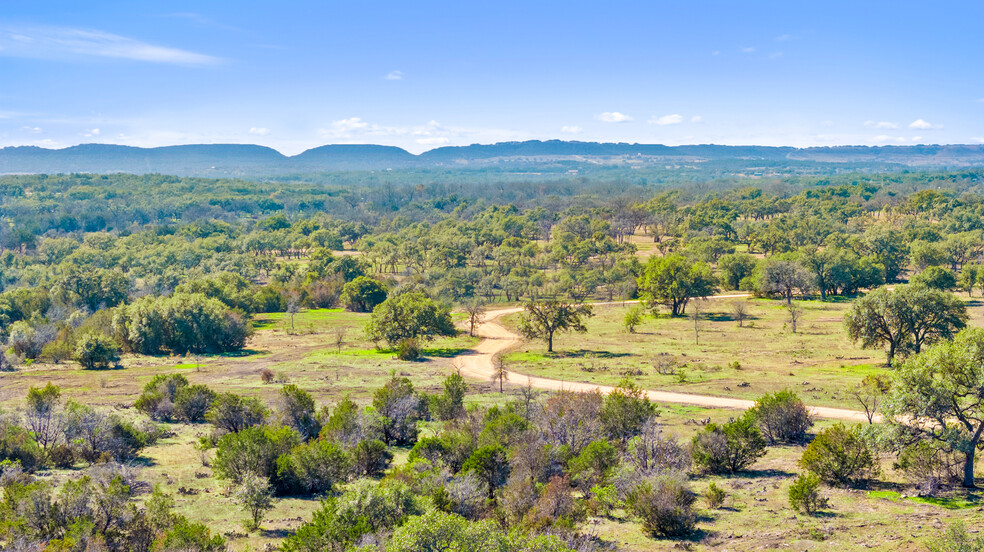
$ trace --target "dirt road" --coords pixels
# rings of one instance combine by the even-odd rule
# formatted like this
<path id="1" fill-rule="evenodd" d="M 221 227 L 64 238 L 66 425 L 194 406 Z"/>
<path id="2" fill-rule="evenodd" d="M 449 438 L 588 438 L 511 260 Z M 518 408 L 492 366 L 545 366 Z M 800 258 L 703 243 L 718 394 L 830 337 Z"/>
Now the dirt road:
<path id="1" fill-rule="evenodd" d="M 476 329 L 476 334 L 484 339 L 470 352 L 457 357 L 457 363 L 463 376 L 488 381 L 493 377 L 495 356 L 523 344 L 523 338 L 502 325 L 499 320 L 502 316 L 523 311 L 520 306 L 489 311 L 484 320 Z M 658 403 L 677 403 L 716 408 L 747 409 L 754 405 L 753 401 L 742 399 L 654 390 L 646 390 L 649 399 Z M 603 394 L 611 393 L 614 387 L 582 382 L 558 380 L 528 375 L 508 370 L 508 381 L 514 384 L 525 385 L 529 383 L 532 387 L 545 390 L 566 390 L 578 392 L 588 392 L 599 391 Z M 809 410 L 813 416 L 817 417 L 859 422 L 868 422 L 864 412 L 828 407 L 810 406 Z M 743 297 L 748 295 L 721 295 L 708 299 L 721 299 Z M 623 304 L 619 303 L 596 303 L 596 305 Z"/>

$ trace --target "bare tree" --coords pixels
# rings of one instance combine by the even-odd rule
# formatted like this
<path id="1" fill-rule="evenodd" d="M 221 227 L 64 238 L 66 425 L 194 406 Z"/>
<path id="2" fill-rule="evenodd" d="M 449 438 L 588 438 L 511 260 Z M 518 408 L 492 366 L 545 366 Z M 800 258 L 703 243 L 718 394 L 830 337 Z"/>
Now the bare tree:
<path id="1" fill-rule="evenodd" d="M 744 321 L 751 317 L 746 302 L 739 302 L 732 305 L 732 311 L 735 319 L 738 323 L 738 327 L 743 327 Z"/>
<path id="2" fill-rule="evenodd" d="M 468 316 L 469 328 L 469 335 L 474 338 L 476 327 L 484 321 L 486 314 L 486 308 L 484 304 L 476 301 L 477 302 L 471 302 L 466 305 L 466 312 Z"/>
<path id="3" fill-rule="evenodd" d="M 332 342 L 336 347 L 338 353 L 340 353 L 343 346 L 345 342 L 345 337 L 348 330 L 348 326 L 338 326 L 332 329 Z"/>
<path id="4" fill-rule="evenodd" d="M 497 355 L 492 358 L 493 370 L 493 374 L 490 380 L 494 383 L 498 381 L 500 394 L 504 392 L 504 381 L 508 380 L 509 375 L 504 363 L 500 357 Z"/>
<path id="5" fill-rule="evenodd" d="M 797 333 L 797 325 L 803 314 L 803 310 L 798 304 L 790 302 L 786 306 L 788 313 L 791 329 L 793 333 Z"/>
<path id="6" fill-rule="evenodd" d="M 287 311 L 290 323 L 291 330 L 291 334 L 295 333 L 294 319 L 296 314 L 300 312 L 300 298 L 296 292 L 291 292 L 288 300 Z"/>
<path id="7" fill-rule="evenodd" d="M 693 321 L 695 336 L 695 344 L 699 344 L 699 338 L 701 327 L 703 300 L 696 299 L 691 302 L 692 307 L 688 316 Z"/>
<path id="8" fill-rule="evenodd" d="M 890 391 L 891 381 L 889 377 L 885 375 L 867 375 L 851 392 L 851 394 L 863 408 L 870 425 L 872 422 L 883 397 Z"/>

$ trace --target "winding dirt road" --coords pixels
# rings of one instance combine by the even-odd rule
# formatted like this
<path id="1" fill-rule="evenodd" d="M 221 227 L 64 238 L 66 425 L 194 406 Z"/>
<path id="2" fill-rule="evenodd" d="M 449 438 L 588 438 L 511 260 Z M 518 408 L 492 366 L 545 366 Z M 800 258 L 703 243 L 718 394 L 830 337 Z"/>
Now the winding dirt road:
<path id="1" fill-rule="evenodd" d="M 488 381 L 493 377 L 495 356 L 517 347 L 523 343 L 523 338 L 500 323 L 499 319 L 505 315 L 522 312 L 522 306 L 489 311 L 482 322 L 476 329 L 476 334 L 484 339 L 470 352 L 456 357 L 462 376 Z M 754 406 L 754 401 L 742 399 L 654 390 L 646 390 L 649 399 L 658 403 L 676 403 L 715 408 L 727 408 L 745 410 Z M 508 382 L 524 385 L 528 382 L 534 388 L 553 391 L 565 390 L 579 392 L 600 392 L 608 395 L 615 387 L 582 382 L 557 380 L 508 371 Z M 856 422 L 868 422 L 864 412 L 829 407 L 809 406 L 809 410 L 814 417 L 835 419 Z M 721 299 L 743 297 L 748 295 L 721 295 L 707 299 Z M 620 303 L 594 303 L 597 307 Z"/>

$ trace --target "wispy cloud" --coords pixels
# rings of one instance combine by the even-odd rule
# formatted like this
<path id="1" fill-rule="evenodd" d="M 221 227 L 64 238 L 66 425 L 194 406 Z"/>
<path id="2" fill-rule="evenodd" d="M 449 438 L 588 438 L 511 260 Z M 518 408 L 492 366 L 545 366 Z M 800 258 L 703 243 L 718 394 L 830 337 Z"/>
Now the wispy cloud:
<path id="1" fill-rule="evenodd" d="M 89 129 L 82 133 L 82 136 L 86 138 L 91 138 L 98 137 L 102 131 L 98 128 L 91 128 L 93 129 Z"/>
<path id="2" fill-rule="evenodd" d="M 52 27 L 48 26 L 30 27 L 0 26 L 0 56 L 40 59 L 63 60 L 94 58 L 114 59 L 191 66 L 206 66 L 221 63 L 220 58 L 176 48 L 154 45 L 132 38 L 97 30 L 65 27 Z"/>
<path id="3" fill-rule="evenodd" d="M 916 120 L 909 124 L 909 128 L 922 130 L 937 129 L 942 128 L 942 125 L 935 125 L 921 118 Z"/>
<path id="4" fill-rule="evenodd" d="M 648 123 L 664 126 L 669 125 L 673 125 L 682 123 L 684 119 L 682 115 L 678 114 L 672 114 L 668 115 L 660 116 L 655 116 L 649 119 Z"/>
<path id="5" fill-rule="evenodd" d="M 385 80 L 403 80 L 404 76 L 403 72 L 398 70 L 394 70 L 389 73 L 385 76 Z"/>
<path id="6" fill-rule="evenodd" d="M 252 135 L 265 136 L 270 133 L 270 129 L 262 127 L 251 127 L 248 132 Z"/>
<path id="7" fill-rule="evenodd" d="M 605 112 L 601 113 L 596 116 L 597 119 L 603 122 L 612 123 L 619 123 L 631 121 L 634 119 L 631 116 L 615 111 L 613 112 Z"/>
<path id="8" fill-rule="evenodd" d="M 883 129 L 895 129 L 899 128 L 899 124 L 893 122 L 885 121 L 879 121 L 869 120 L 864 122 L 864 126 L 868 128 Z"/>
<path id="9" fill-rule="evenodd" d="M 447 137 L 432 137 L 428 138 L 420 138 L 416 139 L 416 143 L 423 145 L 434 146 L 445 145 L 449 143 L 450 139 Z"/>
<path id="10" fill-rule="evenodd" d="M 703 117 L 698 115 L 696 115 L 691 117 L 690 122 L 696 124 L 703 123 L 704 121 Z"/>
<path id="11" fill-rule="evenodd" d="M 561 132 L 569 134 L 576 134 L 581 133 L 583 129 L 578 126 L 562 126 Z"/>
<path id="12" fill-rule="evenodd" d="M 44 130 L 40 127 L 34 126 L 35 127 L 30 126 L 26 126 L 22 128 L 25 131 L 32 134 L 39 134 Z"/>
<path id="13" fill-rule="evenodd" d="M 756 52 L 756 48 L 754 47 L 744 47 L 740 49 L 741 53 L 750 54 Z"/>
<path id="14" fill-rule="evenodd" d="M 776 41 L 781 42 L 789 41 L 790 40 L 794 38 L 793 35 L 789 34 L 783 34 L 776 37 Z"/>

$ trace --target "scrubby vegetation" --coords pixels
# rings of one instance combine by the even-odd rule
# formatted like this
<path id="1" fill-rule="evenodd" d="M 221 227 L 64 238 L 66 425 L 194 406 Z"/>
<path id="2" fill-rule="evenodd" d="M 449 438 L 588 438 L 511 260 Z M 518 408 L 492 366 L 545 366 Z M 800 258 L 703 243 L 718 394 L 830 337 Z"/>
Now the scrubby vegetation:
<path id="1" fill-rule="evenodd" d="M 977 293 L 984 289 L 984 204 L 977 171 L 962 173 L 830 176 L 716 183 L 669 190 L 635 180 L 631 186 L 578 182 L 546 192 L 515 186 L 325 184 L 83 175 L 0 177 L 0 364 L 3 411 L 0 415 L 0 547 L 13 550 L 221 550 L 262 544 L 287 550 L 422 550 L 449 542 L 472 549 L 585 551 L 672 545 L 714 547 L 727 540 L 719 520 L 747 524 L 782 515 L 792 520 L 783 536 L 830 542 L 828 529 L 863 502 L 878 515 L 910 515 L 904 505 L 918 504 L 922 516 L 976 504 L 976 453 L 981 444 L 982 338 Z M 513 309 L 502 322 L 536 343 L 513 355 L 496 356 L 495 382 L 476 382 L 464 361 L 484 320 L 504 315 L 494 304 Z M 655 405 L 647 388 L 755 399 L 749 411 Z M 539 394 L 525 373 L 605 384 L 606 394 L 565 390 Z M 811 409 L 822 396 L 824 405 L 865 409 L 851 424 L 829 423 Z M 764 372 L 761 357 L 742 348 L 745 338 L 787 349 Z M 929 548 L 975 545 L 957 526 L 940 534 Z M 779 545 L 745 524 L 740 530 L 763 547 Z M 611 346 L 602 351 L 587 346 L 597 327 Z M 742 296 L 717 306 L 703 299 L 722 291 Z M 165 460 L 186 477 L 177 483 L 157 462 Z M 217 517 L 236 518 L 236 526 L 212 527 Z M 594 304 L 637 300 L 642 304 L 617 307 Z M 815 360 L 826 347 L 836 362 Z M 201 511 L 207 497 L 219 512 Z"/>

